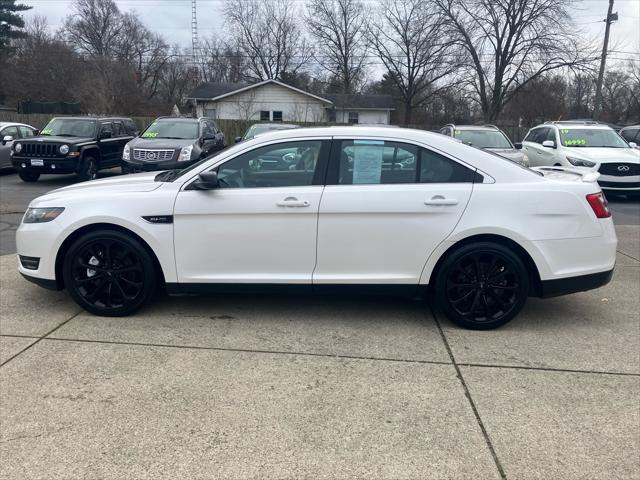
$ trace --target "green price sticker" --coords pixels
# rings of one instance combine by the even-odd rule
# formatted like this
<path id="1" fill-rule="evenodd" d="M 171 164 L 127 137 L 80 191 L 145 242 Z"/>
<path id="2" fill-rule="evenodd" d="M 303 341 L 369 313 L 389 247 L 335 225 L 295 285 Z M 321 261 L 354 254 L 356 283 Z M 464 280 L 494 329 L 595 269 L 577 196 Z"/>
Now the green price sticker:
<path id="1" fill-rule="evenodd" d="M 51 135 L 52 131 L 52 129 L 44 129 L 40 132 L 41 134 L 42 135 Z"/>
<path id="2" fill-rule="evenodd" d="M 158 136 L 158 132 L 146 132 L 141 136 L 144 138 L 154 138 Z"/>

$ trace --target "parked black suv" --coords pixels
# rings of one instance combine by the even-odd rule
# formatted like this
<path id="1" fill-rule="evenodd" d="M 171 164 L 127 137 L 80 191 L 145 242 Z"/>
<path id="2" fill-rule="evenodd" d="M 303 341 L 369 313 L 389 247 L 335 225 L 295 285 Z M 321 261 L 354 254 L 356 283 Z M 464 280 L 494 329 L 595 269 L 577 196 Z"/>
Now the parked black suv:
<path id="1" fill-rule="evenodd" d="M 61 174 L 76 173 L 81 180 L 90 180 L 95 178 L 99 170 L 119 166 L 124 146 L 138 133 L 134 122 L 130 118 L 114 117 L 58 117 L 52 119 L 40 132 L 39 136 L 15 142 L 12 148 L 12 164 L 17 170 L 21 179 L 26 182 L 36 182 L 41 174 Z"/>
<path id="2" fill-rule="evenodd" d="M 224 135 L 211 118 L 195 118 L 159 117 L 139 136 L 127 144 L 123 152 L 122 163 L 123 173 L 175 169 L 182 169 L 203 158 L 225 147 Z"/>

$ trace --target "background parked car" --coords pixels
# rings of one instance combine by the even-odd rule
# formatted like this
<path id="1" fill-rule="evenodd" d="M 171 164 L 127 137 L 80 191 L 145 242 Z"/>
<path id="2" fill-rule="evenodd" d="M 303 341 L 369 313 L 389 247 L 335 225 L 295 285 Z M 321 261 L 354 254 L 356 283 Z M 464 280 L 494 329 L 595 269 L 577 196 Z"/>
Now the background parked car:
<path id="1" fill-rule="evenodd" d="M 281 130 L 285 130 L 289 129 L 300 128 L 299 126 L 294 124 L 272 123 L 256 123 L 248 128 L 244 135 L 241 137 L 236 137 L 235 140 L 236 143 L 253 138 L 258 135 L 264 133 L 268 131 Z"/>
<path id="2" fill-rule="evenodd" d="M 448 124 L 440 130 L 441 134 L 453 137 L 469 145 L 488 150 L 523 166 L 528 167 L 529 161 L 526 154 L 518 151 L 506 134 L 497 127 L 492 125 L 477 126 L 475 125 L 458 125 Z"/>
<path id="3" fill-rule="evenodd" d="M 631 144 L 636 144 L 631 146 L 636 148 L 640 148 L 640 125 L 636 125 L 634 126 L 630 126 L 622 128 L 619 132 L 620 136 L 622 136 L 625 140 Z"/>
<path id="4" fill-rule="evenodd" d="M 122 167 L 123 173 L 142 171 L 181 169 L 225 147 L 224 134 L 217 126 L 213 119 L 203 117 L 196 118 L 161 117 L 148 126 L 139 137 L 134 139 L 125 146 L 122 158 Z"/>
<path id="5" fill-rule="evenodd" d="M 133 138 L 136 132 L 135 123 L 130 118 L 116 117 L 58 117 L 53 119 L 40 131 L 40 135 L 24 141 L 14 142 L 12 160 L 12 164 L 18 171 L 20 178 L 26 182 L 36 182 L 41 174 L 61 174 L 76 173 L 83 180 L 95 179 L 99 170 L 119 166 L 124 145 Z"/>
<path id="6" fill-rule="evenodd" d="M 572 168 L 582 168 L 600 172 L 599 185 L 609 194 L 624 194 L 634 196 L 640 195 L 640 152 L 632 147 L 610 127 L 593 121 L 581 122 L 564 121 L 566 122 L 548 122 L 530 130 L 523 141 L 523 146 L 527 152 L 532 166 L 556 166 Z"/>
<path id="7" fill-rule="evenodd" d="M 8 168 L 12 168 L 11 159 L 11 149 L 14 142 L 24 138 L 29 138 L 34 137 L 38 133 L 37 129 L 29 125 L 18 123 L 0 122 L 0 169 Z"/>

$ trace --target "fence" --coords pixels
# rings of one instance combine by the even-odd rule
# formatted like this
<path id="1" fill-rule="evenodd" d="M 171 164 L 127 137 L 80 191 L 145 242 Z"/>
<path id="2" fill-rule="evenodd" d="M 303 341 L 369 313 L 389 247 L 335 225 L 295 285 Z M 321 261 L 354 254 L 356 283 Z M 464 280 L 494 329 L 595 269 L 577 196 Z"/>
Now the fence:
<path id="1" fill-rule="evenodd" d="M 44 114 L 22 114 L 6 111 L 0 111 L 0 122 L 5 121 L 18 122 L 28 124 L 41 129 L 55 116 L 60 116 L 62 115 Z M 224 132 L 227 145 L 233 144 L 235 138 L 244 134 L 248 127 L 257 122 L 256 121 L 246 120 L 233 120 L 219 119 L 217 122 L 220 129 Z M 513 142 L 521 142 L 528 130 L 528 127 L 520 127 L 516 125 L 498 125 Z M 135 116 L 131 117 L 141 131 L 145 128 L 156 118 L 148 116 Z M 330 125 L 325 123 L 294 122 L 304 127 Z M 411 125 L 410 128 L 429 130 L 433 127 L 425 125 Z"/>

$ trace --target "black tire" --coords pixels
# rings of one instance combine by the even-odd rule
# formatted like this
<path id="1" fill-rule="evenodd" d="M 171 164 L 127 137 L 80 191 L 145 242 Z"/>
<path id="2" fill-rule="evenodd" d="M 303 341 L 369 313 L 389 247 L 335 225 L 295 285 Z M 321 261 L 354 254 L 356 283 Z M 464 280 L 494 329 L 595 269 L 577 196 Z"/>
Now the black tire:
<path id="1" fill-rule="evenodd" d="M 127 165 L 123 163 L 122 165 L 121 163 L 121 174 L 123 174 L 123 175 L 132 173 L 132 169 Z"/>
<path id="2" fill-rule="evenodd" d="M 63 266 L 63 276 L 65 285 L 74 300 L 87 311 L 100 316 L 126 316 L 135 312 L 152 298 L 157 287 L 155 266 L 151 256 L 138 240 L 124 233 L 111 230 L 100 230 L 84 235 L 74 242 L 65 255 Z"/>
<path id="3" fill-rule="evenodd" d="M 40 175 L 39 173 L 24 171 L 22 170 L 18 172 L 20 178 L 25 182 L 35 182 L 39 179 Z"/>
<path id="4" fill-rule="evenodd" d="M 505 324 L 515 317 L 525 305 L 529 291 L 529 276 L 526 268 L 519 256 L 509 249 L 499 244 L 488 242 L 480 242 L 463 246 L 448 255 L 438 271 L 435 286 L 435 295 L 438 304 L 448 318 L 458 325 L 468 329 L 485 330 L 496 328 Z"/>
<path id="5" fill-rule="evenodd" d="M 82 181 L 86 181 L 93 180 L 97 177 L 98 168 L 98 164 L 97 160 L 93 157 L 89 155 L 84 157 L 81 165 L 80 169 L 77 174 L 78 178 Z"/>

